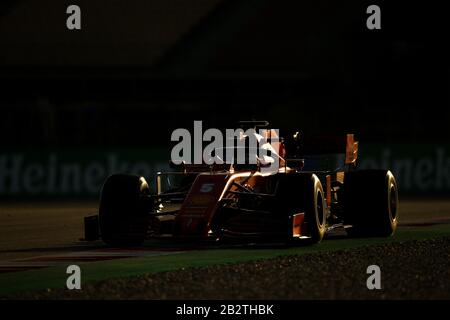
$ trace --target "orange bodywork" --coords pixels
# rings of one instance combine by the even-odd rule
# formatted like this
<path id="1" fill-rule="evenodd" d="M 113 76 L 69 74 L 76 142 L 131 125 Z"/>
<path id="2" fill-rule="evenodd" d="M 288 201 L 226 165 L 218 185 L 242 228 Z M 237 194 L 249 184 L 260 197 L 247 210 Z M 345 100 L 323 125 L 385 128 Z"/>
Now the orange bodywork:
<path id="1" fill-rule="evenodd" d="M 292 220 L 292 236 L 295 237 L 300 237 L 305 234 L 306 234 L 304 228 L 304 213 L 296 213 L 298 214 L 294 214 Z"/>
<path id="2" fill-rule="evenodd" d="M 346 149 L 346 153 L 345 164 L 353 164 L 356 162 L 358 155 L 358 142 L 354 140 L 354 135 L 352 134 L 347 134 Z"/>
<path id="3" fill-rule="evenodd" d="M 226 175 L 203 175 L 198 175 L 181 207 L 180 211 L 176 218 L 175 222 L 178 227 L 177 231 L 179 234 L 191 236 L 206 236 L 209 230 L 209 224 L 216 210 L 222 193 L 228 180 Z"/>

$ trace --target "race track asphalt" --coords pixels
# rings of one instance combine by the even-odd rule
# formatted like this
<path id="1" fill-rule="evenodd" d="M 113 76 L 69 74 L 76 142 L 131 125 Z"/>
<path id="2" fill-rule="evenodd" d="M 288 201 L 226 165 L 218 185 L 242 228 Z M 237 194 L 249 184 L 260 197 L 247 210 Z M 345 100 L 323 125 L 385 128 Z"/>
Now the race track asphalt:
<path id="1" fill-rule="evenodd" d="M 305 267 L 314 269 L 313 261 L 321 261 L 327 265 L 343 266 L 346 271 L 353 272 L 335 257 L 352 257 L 353 261 L 360 261 L 359 267 L 368 262 L 367 257 L 386 254 L 387 265 L 395 262 L 399 266 L 420 264 L 424 259 L 434 262 L 434 270 L 442 270 L 431 280 L 436 281 L 449 273 L 448 260 L 450 228 L 450 200 L 405 200 L 401 202 L 400 219 L 401 223 L 396 237 L 385 239 L 329 239 L 316 246 L 287 248 L 283 247 L 258 246 L 229 248 L 208 248 L 188 247 L 168 242 L 147 242 L 143 248 L 117 249 L 106 248 L 101 242 L 87 243 L 79 240 L 82 236 L 82 217 L 96 212 L 96 202 L 49 202 L 12 203 L 0 205 L 0 296 L 18 295 L 22 298 L 39 298 L 72 297 L 72 294 L 64 294 L 64 289 L 67 265 L 75 263 L 83 267 L 83 280 L 86 288 L 80 298 L 203 298 L 187 291 L 173 292 L 159 292 L 141 289 L 140 295 L 125 289 L 124 282 L 118 278 L 145 283 L 161 279 L 158 275 L 163 274 L 170 279 L 170 272 L 186 272 L 184 279 L 195 278 L 195 274 L 213 270 L 216 275 L 224 274 L 220 268 L 242 269 L 244 273 L 254 269 L 255 261 L 268 261 L 267 270 L 282 264 L 286 277 L 295 276 L 295 268 L 285 261 L 290 261 L 295 265 L 302 261 L 300 257 L 314 255 L 306 261 L 312 261 Z M 414 290 L 417 295 L 408 295 L 410 287 L 402 285 L 402 291 L 382 295 L 373 298 L 419 298 L 426 294 L 431 297 L 450 298 L 441 292 L 448 292 L 448 281 L 441 286 L 435 285 L 427 290 Z M 350 298 L 325 289 L 316 298 Z M 280 298 L 303 298 L 301 292 L 287 291 Z M 273 296 L 258 295 L 257 290 L 252 294 L 244 295 L 240 298 L 278 298 Z M 223 298 L 229 297 L 233 290 L 223 290 Z M 411 280 L 406 276 L 400 282 L 404 284 Z M 410 253 L 392 255 L 389 248 L 400 253 Z M 97 283 L 103 283 L 103 290 L 98 289 Z M 211 281 L 222 282 L 225 276 Z M 246 283 L 255 288 L 259 286 L 255 283 Z M 125 296 L 117 296 L 117 292 L 124 292 Z M 410 257 L 416 257 L 417 262 L 411 261 Z M 429 256 L 419 256 L 424 253 L 429 252 Z M 399 257 L 397 263 L 392 257 Z M 261 274 L 262 279 L 268 275 Z"/>

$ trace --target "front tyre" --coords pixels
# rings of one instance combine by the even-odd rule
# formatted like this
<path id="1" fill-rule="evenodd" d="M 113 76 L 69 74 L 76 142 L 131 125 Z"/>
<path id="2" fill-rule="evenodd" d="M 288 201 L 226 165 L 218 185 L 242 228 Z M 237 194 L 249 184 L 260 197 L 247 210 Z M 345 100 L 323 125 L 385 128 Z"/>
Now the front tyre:
<path id="1" fill-rule="evenodd" d="M 300 212 L 304 212 L 304 219 L 307 234 L 302 235 L 310 238 L 304 241 L 308 244 L 320 243 L 326 233 L 326 207 L 324 193 L 322 185 L 319 179 L 315 174 L 305 173 L 300 174 L 284 175 L 280 177 L 277 195 L 278 202 L 284 213 L 290 216 Z M 292 240 L 292 225 L 289 225 L 288 237 Z"/>
<path id="2" fill-rule="evenodd" d="M 310 243 L 319 243 L 323 238 L 325 234 L 326 230 L 326 219 L 325 200 L 323 188 L 321 183 L 319 179 L 316 175 L 312 175 L 310 181 L 307 181 L 305 188 L 306 201 L 305 202 L 305 221 L 307 224 L 307 229 L 311 236 Z"/>
<path id="3" fill-rule="evenodd" d="M 150 193 L 149 187 L 145 179 L 142 177 L 126 174 L 115 174 L 107 178 L 103 186 L 101 193 L 99 212 L 99 217 L 100 233 L 103 241 L 107 244 L 113 246 L 133 246 L 142 244 L 146 236 L 149 225 L 149 215 L 150 209 L 148 205 L 148 196 Z"/>

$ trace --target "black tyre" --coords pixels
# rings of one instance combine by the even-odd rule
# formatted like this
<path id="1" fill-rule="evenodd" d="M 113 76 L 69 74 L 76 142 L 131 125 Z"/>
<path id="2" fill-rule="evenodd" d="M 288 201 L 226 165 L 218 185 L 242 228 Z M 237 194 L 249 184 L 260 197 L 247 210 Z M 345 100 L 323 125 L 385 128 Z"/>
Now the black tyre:
<path id="1" fill-rule="evenodd" d="M 308 233 L 306 236 L 311 237 L 306 242 L 311 244 L 320 242 L 324 237 L 326 229 L 326 215 L 324 194 L 320 179 L 314 174 L 295 174 L 291 175 L 281 175 L 277 191 L 277 201 L 284 212 L 289 216 L 304 211 L 306 228 Z M 288 227 L 288 237 L 292 238 L 292 223 Z"/>
<path id="2" fill-rule="evenodd" d="M 106 244 L 114 246 L 132 246 L 142 244 L 146 236 L 149 224 L 149 215 L 150 209 L 148 203 L 149 187 L 145 179 L 139 176 L 124 174 L 116 174 L 109 177 L 104 184 L 101 193 L 99 212 L 99 216 L 100 232 L 102 239 Z"/>
<path id="3" fill-rule="evenodd" d="M 376 236 L 385 237 L 393 235 L 397 227 L 398 219 L 398 195 L 397 184 L 394 176 L 390 171 L 382 170 L 363 170 L 345 173 L 344 182 L 344 205 L 345 223 L 354 226 L 346 231 L 352 236 Z"/>

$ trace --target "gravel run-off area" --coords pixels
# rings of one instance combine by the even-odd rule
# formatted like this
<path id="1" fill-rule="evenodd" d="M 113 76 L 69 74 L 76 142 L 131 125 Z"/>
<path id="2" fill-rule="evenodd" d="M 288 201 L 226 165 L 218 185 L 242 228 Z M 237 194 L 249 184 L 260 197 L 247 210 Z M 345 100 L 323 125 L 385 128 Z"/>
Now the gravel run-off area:
<path id="1" fill-rule="evenodd" d="M 71 291 L 60 289 L 21 294 L 12 298 L 27 299 L 450 299 L 450 237 L 410 241 L 384 245 L 377 245 L 348 250 L 307 254 L 299 256 L 285 256 L 271 259 L 198 268 L 189 268 L 173 271 L 128 278 L 114 279 L 83 285 L 82 290 Z M 368 290 L 366 283 L 368 277 L 367 270 L 368 265 L 378 265 L 381 270 L 381 290 Z"/>

